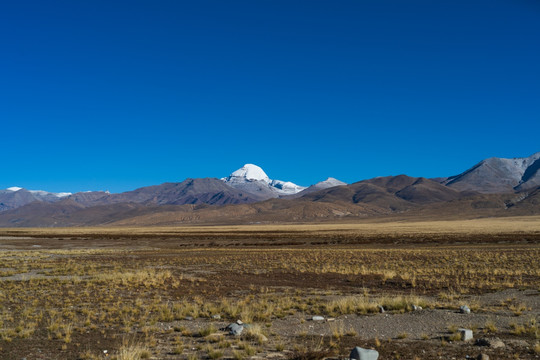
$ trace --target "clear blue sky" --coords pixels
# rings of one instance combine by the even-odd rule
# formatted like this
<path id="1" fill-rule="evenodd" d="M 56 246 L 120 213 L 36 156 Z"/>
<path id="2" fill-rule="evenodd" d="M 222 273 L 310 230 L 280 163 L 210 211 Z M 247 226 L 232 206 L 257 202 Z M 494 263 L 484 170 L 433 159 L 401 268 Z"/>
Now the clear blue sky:
<path id="1" fill-rule="evenodd" d="M 540 151 L 540 4 L 537 0 L 367 1 L 269 1 L 133 1 L 23 1 L 4 1 L 0 6 L 0 106 L 2 153 L 0 188 L 15 186 L 53 191 L 111 190 L 115 192 L 192 177 L 224 177 L 247 162 L 260 165 L 273 178 L 309 185 L 331 176 L 350 182 L 378 176 L 405 174 L 430 177 L 455 175 L 487 157 L 522 157 Z"/>

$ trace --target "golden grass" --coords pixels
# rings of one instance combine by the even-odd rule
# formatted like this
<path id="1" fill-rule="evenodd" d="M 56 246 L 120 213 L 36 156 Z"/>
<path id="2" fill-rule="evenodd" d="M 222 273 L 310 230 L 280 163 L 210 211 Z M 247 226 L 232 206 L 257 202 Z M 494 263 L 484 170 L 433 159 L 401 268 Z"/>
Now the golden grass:
<path id="1" fill-rule="evenodd" d="M 540 216 L 521 216 L 517 217 L 487 218 L 466 220 L 428 221 L 402 221 L 373 219 L 359 220 L 354 223 L 290 224 L 215 226 L 147 227 L 92 227 L 70 228 L 6 228 L 0 229 L 0 236 L 15 236 L 19 235 L 34 236 L 105 235 L 180 235 L 188 233 L 199 233 L 216 234 L 225 233 L 266 232 L 275 233 L 286 232 L 307 233 L 346 234 L 352 235 L 359 234 L 394 234 L 398 235 L 422 233 L 427 234 L 475 234 L 480 233 L 484 234 L 501 233 L 540 233 Z"/>
<path id="2" fill-rule="evenodd" d="M 138 333 L 144 340 L 144 346 L 124 345 L 110 350 L 110 354 L 127 359 L 144 357 L 165 336 L 177 336 L 179 340 L 171 342 L 169 351 L 190 358 L 247 358 L 259 352 L 265 346 L 282 351 L 286 345 L 271 338 L 271 321 L 292 315 L 319 314 L 329 316 L 377 313 L 380 305 L 390 312 L 411 311 L 413 306 L 459 308 L 462 294 L 513 288 L 540 289 L 540 246 L 535 244 L 486 244 L 482 245 L 425 245 L 418 247 L 326 246 L 173 248 L 165 249 L 146 247 L 128 250 L 121 248 L 0 251 L 0 339 L 8 343 L 14 339 L 32 339 L 39 330 L 64 350 L 76 345 L 86 333 L 119 336 Z M 276 235 L 286 237 L 293 232 L 310 233 L 327 236 L 366 236 L 370 234 L 384 234 L 390 238 L 406 234 L 433 233 L 443 237 L 445 233 L 501 232 L 540 231 L 538 218 L 488 219 L 465 222 L 445 222 L 364 224 L 286 225 L 229 227 L 53 229 L 10 230 L 2 229 L 0 233 L 51 236 L 55 234 L 125 234 L 129 232 L 142 235 L 165 236 L 210 232 L 214 235 L 227 232 L 242 232 L 248 237 L 257 232 L 282 231 Z M 279 285 L 251 286 L 244 284 L 233 294 L 220 288 L 219 278 L 232 274 L 239 279 L 274 279 L 289 278 L 324 279 L 353 285 L 335 290 L 332 283 L 290 290 Z M 231 343 L 224 335 L 208 336 L 218 331 L 211 316 L 217 314 L 225 321 L 242 320 L 247 323 L 270 324 L 267 330 L 256 324 L 246 331 L 240 343 Z M 538 339 L 538 328 L 535 322 L 522 323 L 528 308 L 518 300 L 510 299 L 497 306 L 521 316 L 511 330 L 514 335 Z M 354 328 L 345 328 L 338 320 L 328 325 L 336 348 L 345 336 L 358 336 Z M 175 323 L 188 315 L 205 323 L 202 327 L 188 329 Z M 495 326 L 487 322 L 483 331 L 498 332 Z M 426 295 L 440 294 L 438 299 Z M 474 302 L 467 302 L 474 309 Z"/>

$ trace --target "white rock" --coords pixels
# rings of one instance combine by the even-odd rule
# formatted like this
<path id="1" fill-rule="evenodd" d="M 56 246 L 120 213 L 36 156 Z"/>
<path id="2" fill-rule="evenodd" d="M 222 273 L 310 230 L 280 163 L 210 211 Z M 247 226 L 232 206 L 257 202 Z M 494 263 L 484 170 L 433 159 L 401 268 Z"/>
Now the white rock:
<path id="1" fill-rule="evenodd" d="M 473 338 L 473 332 L 471 331 L 473 330 L 460 328 L 458 331 L 459 332 L 461 336 L 461 340 L 464 341 L 472 340 Z"/>
<path id="2" fill-rule="evenodd" d="M 379 355 L 378 351 L 374 350 L 365 349 L 360 347 L 355 347 L 351 352 L 350 356 L 349 357 L 350 359 L 361 360 L 377 360 L 379 356 Z"/>

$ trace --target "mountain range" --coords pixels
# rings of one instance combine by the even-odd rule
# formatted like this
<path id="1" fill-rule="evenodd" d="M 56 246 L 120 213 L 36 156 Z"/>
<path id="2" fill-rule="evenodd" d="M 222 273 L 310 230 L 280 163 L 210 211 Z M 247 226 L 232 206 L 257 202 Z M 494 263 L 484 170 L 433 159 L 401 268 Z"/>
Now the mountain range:
<path id="1" fill-rule="evenodd" d="M 300 186 L 289 181 L 273 180 L 257 165 L 247 164 L 223 178 L 189 178 L 181 182 L 165 183 L 114 194 L 101 191 L 70 193 L 57 193 L 13 187 L 0 191 L 0 227 L 32 227 L 108 225 L 124 226 L 175 225 L 198 223 L 245 223 L 303 221 L 320 221 L 342 219 L 353 219 L 377 216 L 462 216 L 466 217 L 540 214 L 540 152 L 527 157 L 510 159 L 490 158 L 482 161 L 458 175 L 442 178 L 430 179 L 403 175 L 380 177 L 347 184 L 332 177 L 308 187 Z"/>

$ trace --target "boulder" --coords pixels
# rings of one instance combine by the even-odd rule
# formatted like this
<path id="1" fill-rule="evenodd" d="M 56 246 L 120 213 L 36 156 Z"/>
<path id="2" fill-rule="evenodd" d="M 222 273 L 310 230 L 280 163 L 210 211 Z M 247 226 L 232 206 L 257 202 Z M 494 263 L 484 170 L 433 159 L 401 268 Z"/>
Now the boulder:
<path id="1" fill-rule="evenodd" d="M 420 306 L 414 305 L 412 306 L 413 310 L 414 311 L 418 311 L 424 309 Z"/>
<path id="2" fill-rule="evenodd" d="M 312 316 L 311 320 L 314 321 L 323 321 L 325 320 L 323 316 Z"/>
<path id="3" fill-rule="evenodd" d="M 480 338 L 482 339 L 477 339 L 475 343 L 478 346 L 485 346 L 490 347 L 495 349 L 500 348 L 504 348 L 505 346 L 504 342 L 502 341 L 498 338 L 490 338 L 492 339 L 484 338 Z"/>
<path id="4" fill-rule="evenodd" d="M 385 311 L 384 307 L 381 305 L 376 306 L 378 307 L 380 313 L 384 313 Z"/>
<path id="5" fill-rule="evenodd" d="M 361 360 L 377 360 L 379 356 L 379 355 L 378 351 L 374 350 L 366 349 L 359 347 L 355 347 L 351 352 L 350 356 L 349 357 L 350 359 Z"/>
<path id="6" fill-rule="evenodd" d="M 471 331 L 473 330 L 460 328 L 459 330 L 458 328 L 458 334 L 459 332 L 461 336 L 461 340 L 464 341 L 472 340 L 473 338 L 473 332 Z"/>
<path id="7" fill-rule="evenodd" d="M 225 330 L 229 332 L 230 335 L 239 336 L 241 335 L 244 328 L 244 326 L 236 323 L 232 323 L 225 327 Z"/>
<path id="8" fill-rule="evenodd" d="M 460 307 L 460 313 L 466 314 L 470 314 L 471 311 L 469 307 L 465 305 L 464 305 Z"/>

